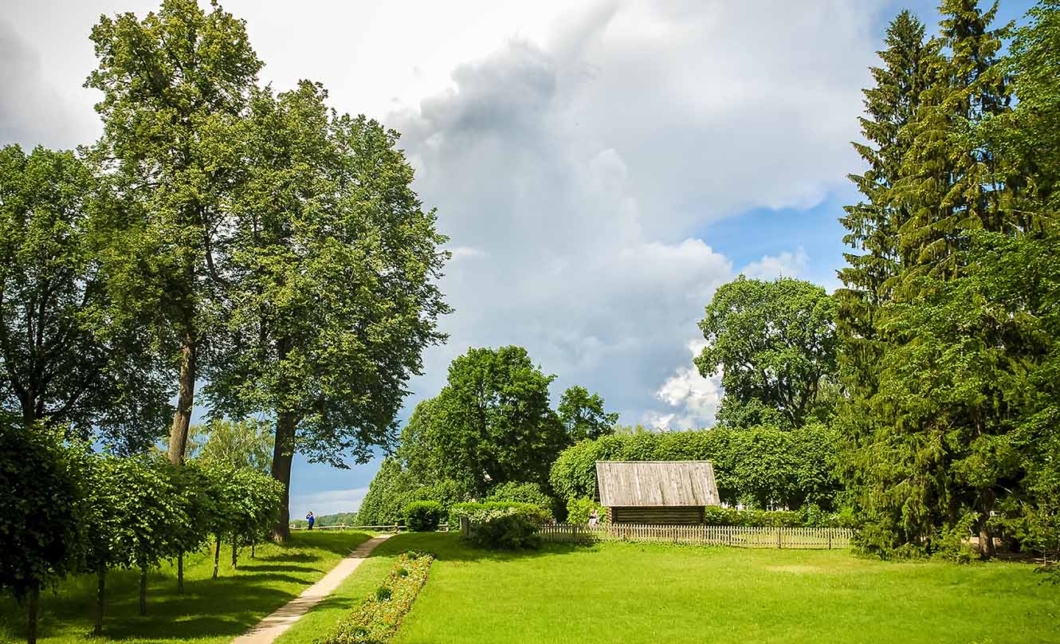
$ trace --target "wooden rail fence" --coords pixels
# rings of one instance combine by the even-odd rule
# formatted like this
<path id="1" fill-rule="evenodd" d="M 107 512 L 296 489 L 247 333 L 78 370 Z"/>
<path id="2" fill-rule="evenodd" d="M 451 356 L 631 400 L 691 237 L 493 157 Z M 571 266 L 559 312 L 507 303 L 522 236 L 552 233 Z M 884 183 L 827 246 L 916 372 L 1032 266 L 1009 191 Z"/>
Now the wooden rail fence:
<path id="1" fill-rule="evenodd" d="M 405 526 L 392 524 L 388 525 L 355 525 L 337 524 L 325 526 L 315 525 L 313 529 L 315 531 L 355 530 L 362 531 L 390 533 L 396 533 L 408 531 Z M 291 524 L 290 529 L 295 531 L 308 529 L 306 525 Z M 444 523 L 439 525 L 437 531 L 442 532 L 448 532 L 448 524 Z"/>
<path id="2" fill-rule="evenodd" d="M 851 529 L 827 528 L 787 528 L 693 525 L 659 525 L 617 524 L 590 526 L 581 525 L 556 524 L 542 526 L 538 532 L 544 540 L 555 542 L 587 542 L 626 541 L 672 543 L 750 548 L 833 549 L 849 548 L 852 536 Z"/>

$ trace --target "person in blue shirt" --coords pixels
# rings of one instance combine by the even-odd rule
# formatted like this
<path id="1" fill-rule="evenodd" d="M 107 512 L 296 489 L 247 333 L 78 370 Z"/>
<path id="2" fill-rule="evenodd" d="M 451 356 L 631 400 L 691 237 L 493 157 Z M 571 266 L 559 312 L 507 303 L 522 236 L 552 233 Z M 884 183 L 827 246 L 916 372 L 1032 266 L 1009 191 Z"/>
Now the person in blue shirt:
<path id="1" fill-rule="evenodd" d="M 311 511 L 307 514 L 306 518 L 308 525 L 308 529 L 312 531 L 315 520 L 313 513 Z"/>

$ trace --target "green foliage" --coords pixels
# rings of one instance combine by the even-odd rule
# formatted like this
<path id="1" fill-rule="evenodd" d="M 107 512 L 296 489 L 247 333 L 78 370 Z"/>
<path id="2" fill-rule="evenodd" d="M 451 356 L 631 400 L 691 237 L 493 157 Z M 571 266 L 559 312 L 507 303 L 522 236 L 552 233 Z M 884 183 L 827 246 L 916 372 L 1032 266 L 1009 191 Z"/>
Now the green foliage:
<path id="1" fill-rule="evenodd" d="M 603 522 L 607 516 L 605 508 L 596 501 L 590 498 L 584 497 L 576 497 L 568 500 L 566 506 L 567 514 L 566 523 L 576 525 L 583 525 L 587 524 L 593 511 L 596 511 L 600 521 Z"/>
<path id="2" fill-rule="evenodd" d="M 441 504 L 435 501 L 415 501 L 405 506 L 404 513 L 406 526 L 413 531 L 436 531 L 440 523 L 443 513 L 443 509 Z"/>
<path id="3" fill-rule="evenodd" d="M 740 503 L 764 509 L 776 507 L 799 508 L 808 503 L 814 503 L 828 510 L 834 508 L 839 485 L 835 475 L 836 443 L 835 431 L 821 425 L 812 425 L 791 431 L 772 428 L 736 429 L 720 428 L 704 431 L 618 434 L 576 444 L 563 452 L 552 466 L 551 483 L 558 496 L 566 500 L 597 497 L 596 461 L 619 460 L 643 461 L 708 460 L 712 462 L 721 500 L 731 505 Z"/>
<path id="4" fill-rule="evenodd" d="M 251 468 L 263 472 L 269 472 L 271 468 L 274 442 L 274 430 L 273 423 L 264 420 L 248 419 L 237 421 L 222 419 L 214 419 L 205 424 L 190 427 L 188 455 L 208 466 L 236 469 L 241 468 Z"/>
<path id="5" fill-rule="evenodd" d="M 748 527 L 841 527 L 840 520 L 837 515 L 824 515 L 817 506 L 809 505 L 798 511 L 770 511 L 754 509 L 741 509 L 712 506 L 705 508 L 704 521 L 707 525 L 726 525 Z"/>
<path id="6" fill-rule="evenodd" d="M 494 487 L 490 491 L 485 501 L 512 502 L 533 504 L 545 508 L 550 508 L 553 503 L 553 499 L 541 489 L 541 486 L 535 483 L 525 483 L 507 482 Z"/>
<path id="7" fill-rule="evenodd" d="M 134 329 L 115 321 L 99 268 L 92 215 L 106 207 L 99 195 L 98 182 L 84 162 L 69 152 L 55 152 L 39 147 L 27 156 L 17 145 L 0 148 L 0 384 L 0 406 L 18 412 L 27 427 L 37 421 L 65 425 L 84 438 L 92 437 L 123 453 L 141 451 L 157 440 L 159 427 L 170 410 L 166 402 L 168 394 L 160 383 Z"/>
<path id="8" fill-rule="evenodd" d="M 584 387 L 578 386 L 573 386 L 564 391 L 557 409 L 558 415 L 572 442 L 588 439 L 594 439 L 613 432 L 619 416 L 619 413 L 607 413 L 604 408 L 604 402 L 601 396 L 595 393 L 591 394 Z"/>
<path id="9" fill-rule="evenodd" d="M 317 640 L 318 644 L 384 644 L 391 640 L 424 584 L 434 557 L 430 555 L 410 552 L 398 556 L 397 562 L 383 584 L 355 610 L 342 620 L 334 630 Z"/>
<path id="10" fill-rule="evenodd" d="M 99 63 L 85 84 L 103 93 L 96 108 L 103 121 L 103 135 L 90 153 L 115 207 L 102 213 L 97 222 L 104 245 L 99 254 L 106 283 L 118 319 L 140 321 L 153 331 L 154 345 L 163 365 L 179 378 L 180 394 L 170 442 L 170 459 L 177 464 L 183 460 L 196 380 L 211 358 L 205 347 L 220 325 L 219 295 L 227 280 L 229 238 L 235 227 L 231 218 L 232 190 L 245 165 L 238 134 L 261 63 L 250 45 L 244 23 L 214 4 L 207 12 L 193 0 L 164 0 L 160 9 L 140 19 L 131 13 L 102 17 L 90 34 Z"/>
<path id="11" fill-rule="evenodd" d="M 370 484 L 369 489 L 358 511 L 358 521 L 363 525 L 393 525 L 404 520 L 404 508 L 408 503 L 419 500 L 437 501 L 443 507 L 443 514 L 447 514 L 451 505 L 470 499 L 470 493 L 460 488 L 459 484 L 453 481 L 444 481 L 427 485 L 408 471 L 403 469 L 396 459 L 387 457 Z"/>
<path id="12" fill-rule="evenodd" d="M 830 414 L 829 406 L 820 397 L 821 388 L 836 375 L 835 303 L 823 288 L 804 281 L 783 278 L 770 282 L 740 278 L 720 287 L 707 307 L 705 317 L 699 325 L 708 344 L 695 361 L 702 376 L 709 377 L 721 370 L 725 395 L 722 406 L 755 405 L 778 412 L 785 421 L 784 427 L 798 427 L 812 419 L 826 420 Z M 726 410 L 723 415 L 730 420 L 743 414 Z"/>
<path id="13" fill-rule="evenodd" d="M 1060 4 L 1050 0 L 1032 10 L 1029 23 L 1017 30 L 1007 60 L 998 58 L 1010 28 L 992 28 L 997 6 L 984 11 L 968 0 L 945 0 L 938 38 L 924 45 L 924 27 L 904 14 L 890 26 L 883 69 L 874 71 L 876 87 L 866 92 L 869 117 L 863 120 L 863 132 L 875 147 L 857 146 L 872 168 L 856 181 L 867 201 L 847 210 L 848 242 L 861 252 L 840 275 L 848 287 L 837 294 L 843 353 L 843 379 L 850 394 L 838 421 L 847 450 L 840 462 L 861 526 L 861 547 L 885 556 L 932 555 L 959 560 L 969 559 L 965 540 L 976 533 L 980 556 L 992 556 L 997 536 L 1008 545 L 1045 553 L 1057 547 L 1056 468 L 1048 451 L 1055 446 L 1056 412 L 1052 403 L 1057 330 L 1050 303 L 1060 290 L 1050 258 L 1056 250 L 1055 156 L 1046 150 L 1060 123 L 1060 62 L 1055 45 L 1060 29 Z"/>
<path id="14" fill-rule="evenodd" d="M 9 592 L 18 600 L 33 599 L 46 587 L 65 577 L 78 566 L 83 533 L 81 532 L 83 457 L 82 447 L 65 445 L 61 432 L 40 427 L 29 429 L 16 422 L 0 422 L 0 589 Z"/>
<path id="15" fill-rule="evenodd" d="M 524 348 L 511 346 L 498 349 L 473 349 L 451 362 L 447 384 L 436 398 L 420 403 L 402 434 L 398 455 L 415 477 L 425 482 L 452 481 L 481 498 L 490 487 L 512 481 L 547 484 L 548 466 L 569 440 L 560 419 L 550 407 L 548 388 L 554 377 L 542 373 L 532 362 Z"/>
<path id="16" fill-rule="evenodd" d="M 482 547 L 493 549 L 512 550 L 537 547 L 540 543 L 536 533 L 539 526 L 553 518 L 548 509 L 534 504 L 507 502 L 483 502 L 481 503 L 463 503 L 453 506 L 450 515 L 450 525 L 460 525 L 461 518 L 467 519 L 470 525 L 470 541 Z"/>

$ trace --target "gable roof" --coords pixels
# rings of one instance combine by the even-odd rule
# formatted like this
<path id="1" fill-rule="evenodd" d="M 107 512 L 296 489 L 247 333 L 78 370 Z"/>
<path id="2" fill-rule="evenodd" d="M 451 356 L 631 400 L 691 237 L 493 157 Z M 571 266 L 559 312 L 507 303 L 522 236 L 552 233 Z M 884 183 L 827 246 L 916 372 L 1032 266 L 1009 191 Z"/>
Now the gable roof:
<path id="1" fill-rule="evenodd" d="M 716 505 L 720 503 L 712 465 L 710 461 L 596 461 L 596 468 L 601 504 L 610 507 L 667 507 Z"/>

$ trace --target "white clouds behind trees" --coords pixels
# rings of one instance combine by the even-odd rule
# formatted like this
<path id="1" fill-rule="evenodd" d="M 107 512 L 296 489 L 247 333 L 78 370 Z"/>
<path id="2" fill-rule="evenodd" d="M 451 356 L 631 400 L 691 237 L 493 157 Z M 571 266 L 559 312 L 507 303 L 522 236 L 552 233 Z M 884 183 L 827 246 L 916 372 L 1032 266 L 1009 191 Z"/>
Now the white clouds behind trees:
<path id="1" fill-rule="evenodd" d="M 427 374 L 415 382 L 416 398 L 437 394 L 450 360 L 472 346 L 524 345 L 547 372 L 560 374 L 559 389 L 575 382 L 600 392 L 626 423 L 673 414 L 673 424 L 702 424 L 711 419 L 720 393 L 717 384 L 697 376 L 687 346 L 713 290 L 736 274 L 731 260 L 702 237 L 703 224 L 756 208 L 809 208 L 824 199 L 859 164 L 848 142 L 857 137 L 856 117 L 877 43 L 881 0 L 727 1 L 498 2 L 429 3 L 406 0 L 355 5 L 333 0 L 295 6 L 275 0 L 228 0 L 223 6 L 247 20 L 251 41 L 266 64 L 262 77 L 282 91 L 304 76 L 325 83 L 337 110 L 374 115 L 404 134 L 401 144 L 418 170 L 416 187 L 426 205 L 438 208 L 440 229 L 450 236 L 454 255 L 441 288 L 457 311 L 443 322 L 451 341 L 427 355 Z M 6 83 L 0 105 L 0 140 L 68 146 L 92 140 L 99 131 L 90 107 L 97 96 L 80 86 L 94 62 L 87 34 L 100 12 L 149 11 L 156 0 L 66 0 L 15 4 L 0 27 L 0 79 Z M 743 268 L 755 276 L 798 273 L 813 259 L 795 248 Z"/>

